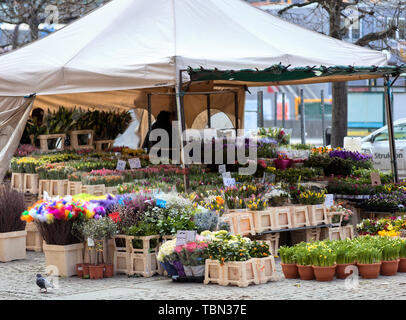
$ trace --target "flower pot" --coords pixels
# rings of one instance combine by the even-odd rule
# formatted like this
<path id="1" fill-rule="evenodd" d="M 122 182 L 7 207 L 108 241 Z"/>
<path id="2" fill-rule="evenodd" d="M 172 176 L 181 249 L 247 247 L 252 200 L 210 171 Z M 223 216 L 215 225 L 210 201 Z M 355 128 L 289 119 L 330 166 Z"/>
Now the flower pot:
<path id="1" fill-rule="evenodd" d="M 82 269 L 83 267 L 82 274 L 82 278 L 85 279 L 89 279 L 90 277 L 89 268 L 90 264 L 89 263 L 86 263 L 82 264 Z"/>
<path id="2" fill-rule="evenodd" d="M 297 265 L 299 275 L 301 280 L 313 280 L 314 278 L 314 272 L 312 266 Z"/>
<path id="3" fill-rule="evenodd" d="M 368 279 L 373 279 L 378 278 L 380 271 L 381 266 L 381 262 L 373 264 L 363 264 L 357 263 L 358 269 L 359 269 L 359 273 L 363 278 Z"/>
<path id="4" fill-rule="evenodd" d="M 336 271 L 336 265 L 332 266 L 324 267 L 315 266 L 311 266 L 313 267 L 314 274 L 316 278 L 317 281 L 332 281 L 334 278 Z"/>
<path id="5" fill-rule="evenodd" d="M 396 260 L 388 261 L 382 261 L 381 267 L 380 271 L 381 275 L 387 276 L 391 276 L 396 275 L 396 274 L 398 270 L 400 258 Z"/>
<path id="6" fill-rule="evenodd" d="M 194 282 L 194 275 L 193 277 L 192 267 L 190 266 L 184 266 L 186 265 L 183 266 L 186 277 L 189 280 L 193 280 Z"/>
<path id="7" fill-rule="evenodd" d="M 399 261 L 398 272 L 406 272 L 406 258 L 400 258 Z"/>
<path id="8" fill-rule="evenodd" d="M 299 277 L 298 268 L 296 265 L 297 264 L 287 264 L 281 263 L 282 270 L 286 279 L 295 279 Z"/>
<path id="9" fill-rule="evenodd" d="M 77 277 L 82 278 L 83 276 L 83 265 L 81 262 L 80 264 L 76 264 L 76 271 Z"/>
<path id="10" fill-rule="evenodd" d="M 350 269 L 349 273 L 345 273 L 345 271 L 346 267 L 351 265 L 355 266 L 355 263 L 350 263 L 346 264 L 337 264 L 336 267 L 336 275 L 337 279 L 346 279 L 347 277 L 353 273 L 352 269 L 351 271 Z"/>
<path id="11" fill-rule="evenodd" d="M 164 269 L 165 269 L 168 274 L 168 276 L 173 277 L 171 276 L 176 276 L 178 275 L 177 271 L 173 265 L 171 263 L 167 262 L 160 262 L 160 263 Z"/>
<path id="12" fill-rule="evenodd" d="M 27 231 L 23 230 L 24 231 L 19 231 L 3 233 L 0 233 L 0 262 L 7 262 L 15 260 L 24 259 L 26 258 L 26 241 Z"/>
<path id="13" fill-rule="evenodd" d="M 56 266 L 59 276 L 63 276 L 68 277 L 76 275 L 76 265 L 82 263 L 83 263 L 83 252 L 84 244 L 82 243 L 67 245 L 49 245 L 44 242 L 43 245 L 43 249 L 45 256 L 47 266 Z"/>
<path id="14" fill-rule="evenodd" d="M 180 261 L 173 261 L 173 265 L 177 272 L 179 276 L 180 277 L 184 278 L 186 277 L 183 265 Z"/>
<path id="15" fill-rule="evenodd" d="M 114 264 L 105 264 L 104 267 L 103 277 L 105 278 L 109 278 L 113 277 L 114 273 Z"/>
<path id="16" fill-rule="evenodd" d="M 285 170 L 291 166 L 291 160 L 289 159 L 278 159 L 274 160 L 275 167 L 280 170 Z"/>
<path id="17" fill-rule="evenodd" d="M 191 267 L 193 276 L 197 278 L 199 278 L 204 277 L 205 271 L 205 265 L 203 264 L 204 265 L 192 266 Z"/>
<path id="18" fill-rule="evenodd" d="M 91 279 L 102 279 L 103 277 L 104 265 L 95 265 L 91 264 L 89 267 L 90 280 Z"/>

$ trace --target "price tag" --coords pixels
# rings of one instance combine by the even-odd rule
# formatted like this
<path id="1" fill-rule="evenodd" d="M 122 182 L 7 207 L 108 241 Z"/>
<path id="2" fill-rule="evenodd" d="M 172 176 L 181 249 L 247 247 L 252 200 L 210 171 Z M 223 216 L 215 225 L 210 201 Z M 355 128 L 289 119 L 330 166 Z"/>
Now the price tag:
<path id="1" fill-rule="evenodd" d="M 196 237 L 196 231 L 194 230 L 180 230 L 177 232 L 176 241 L 176 246 L 180 245 L 184 245 L 188 243 L 189 242 L 195 241 Z"/>
<path id="2" fill-rule="evenodd" d="M 95 245 L 94 240 L 92 238 L 88 238 L 87 241 L 88 247 L 94 247 Z"/>
<path id="3" fill-rule="evenodd" d="M 157 199 L 156 204 L 158 207 L 162 208 L 166 208 L 166 201 L 161 199 Z"/>
<path id="4" fill-rule="evenodd" d="M 327 208 L 329 208 L 334 205 L 334 195 L 332 194 L 326 194 L 325 201 L 325 203 L 324 203 Z"/>
<path id="5" fill-rule="evenodd" d="M 130 168 L 132 169 L 136 169 L 141 168 L 141 162 L 139 158 L 133 158 L 128 160 L 129 162 Z"/>
<path id="6" fill-rule="evenodd" d="M 223 180 L 224 179 L 231 179 L 232 177 L 231 178 L 231 173 L 229 172 L 226 172 L 222 173 Z"/>
<path id="7" fill-rule="evenodd" d="M 225 187 L 232 187 L 236 185 L 236 182 L 234 178 L 223 178 L 223 183 Z"/>
<path id="8" fill-rule="evenodd" d="M 119 171 L 124 171 L 126 167 L 126 161 L 120 160 L 118 160 L 117 165 L 117 166 L 116 170 Z"/>
<path id="9" fill-rule="evenodd" d="M 371 182 L 373 186 L 376 186 L 381 185 L 381 181 L 380 176 L 378 172 L 371 172 L 370 177 L 371 175 Z"/>
<path id="10" fill-rule="evenodd" d="M 219 165 L 219 173 L 222 174 L 226 172 L 226 165 L 222 164 L 224 165 Z"/>

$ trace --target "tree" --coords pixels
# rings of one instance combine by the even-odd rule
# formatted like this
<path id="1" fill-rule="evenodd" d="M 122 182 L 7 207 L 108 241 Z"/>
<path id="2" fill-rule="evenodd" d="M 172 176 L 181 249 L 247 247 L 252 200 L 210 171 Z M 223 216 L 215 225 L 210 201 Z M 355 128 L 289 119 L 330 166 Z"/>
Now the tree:
<path id="1" fill-rule="evenodd" d="M 29 42 L 39 39 L 39 32 L 50 32 L 45 29 L 39 30 L 40 23 L 68 23 L 76 19 L 110 0 L 32 0 L 28 1 L 6 0 L 0 0 L 0 22 L 15 25 L 11 31 L 3 31 L 9 40 L 7 45 L 15 49 Z M 30 31 L 27 37 L 21 37 L 20 27 L 24 24 L 28 25 Z"/>
<path id="2" fill-rule="evenodd" d="M 406 1 L 386 0 L 382 5 L 382 1 L 362 0 L 310 0 L 299 3 L 290 4 L 277 12 L 281 16 L 295 22 L 300 19 L 303 25 L 303 15 L 298 19 L 298 14 L 290 13 L 291 9 L 301 7 L 306 7 L 310 9 L 310 14 L 306 14 L 307 19 L 317 17 L 319 18 L 318 24 L 313 22 L 312 28 L 339 40 L 343 40 L 347 35 L 352 26 L 361 22 L 375 26 L 370 33 L 364 35 L 355 42 L 356 45 L 367 46 L 373 49 L 381 50 L 385 49 L 395 54 L 398 54 L 397 50 L 388 42 L 395 37 L 400 21 L 399 17 L 405 10 Z M 331 143 L 332 147 L 343 147 L 344 138 L 347 134 L 347 116 L 348 112 L 347 99 L 347 82 L 336 82 L 332 84 L 332 97 L 333 101 L 332 114 L 332 130 Z M 329 29 L 324 32 L 324 23 L 322 17 L 327 16 Z M 388 12 L 392 16 L 391 23 L 387 24 L 386 20 L 382 20 L 380 17 L 388 16 Z"/>

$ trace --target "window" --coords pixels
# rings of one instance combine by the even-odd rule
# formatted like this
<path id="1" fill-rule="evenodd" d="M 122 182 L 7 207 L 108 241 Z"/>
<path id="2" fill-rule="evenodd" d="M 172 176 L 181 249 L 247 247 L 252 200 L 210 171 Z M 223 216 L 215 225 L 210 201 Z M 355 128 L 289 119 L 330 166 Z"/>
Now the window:
<path id="1" fill-rule="evenodd" d="M 393 23 L 398 27 L 398 30 L 397 28 L 395 39 L 406 39 L 406 23 L 405 18 L 399 18 L 399 20 L 394 22 L 393 21 L 393 18 L 387 18 L 387 28 L 389 28 L 392 24 Z"/>
<path id="2" fill-rule="evenodd" d="M 395 125 L 394 128 L 394 132 L 395 140 L 406 140 L 406 124 L 401 124 L 399 125 Z M 374 142 L 383 141 L 388 141 L 388 129 L 386 129 L 374 137 Z"/>

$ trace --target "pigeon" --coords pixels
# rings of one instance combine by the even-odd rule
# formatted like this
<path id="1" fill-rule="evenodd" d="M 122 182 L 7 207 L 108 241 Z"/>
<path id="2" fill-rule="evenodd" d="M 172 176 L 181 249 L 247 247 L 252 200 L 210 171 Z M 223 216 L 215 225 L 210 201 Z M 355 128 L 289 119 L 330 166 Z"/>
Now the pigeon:
<path id="1" fill-rule="evenodd" d="M 36 284 L 40 287 L 40 289 L 41 293 L 43 289 L 45 289 L 45 293 L 47 293 L 47 289 L 51 287 L 52 288 L 54 288 L 53 284 L 49 282 L 46 278 L 43 278 L 41 274 L 37 274 Z"/>

